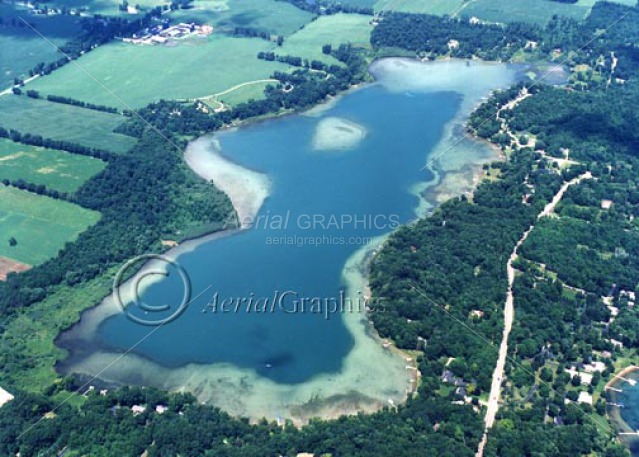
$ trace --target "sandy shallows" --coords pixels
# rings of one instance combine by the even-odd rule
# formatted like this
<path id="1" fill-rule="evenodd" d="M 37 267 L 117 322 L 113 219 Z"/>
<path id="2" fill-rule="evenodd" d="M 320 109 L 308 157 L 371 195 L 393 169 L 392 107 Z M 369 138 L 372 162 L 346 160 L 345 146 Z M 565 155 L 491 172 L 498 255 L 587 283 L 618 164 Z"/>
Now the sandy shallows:
<path id="1" fill-rule="evenodd" d="M 355 148 L 366 136 L 367 132 L 364 127 L 355 123 L 342 118 L 334 117 L 328 117 L 319 121 L 315 130 L 313 141 L 313 149 L 321 151 L 341 151 Z"/>
<path id="2" fill-rule="evenodd" d="M 270 181 L 266 175 L 247 169 L 228 160 L 221 155 L 219 141 L 213 136 L 206 136 L 190 142 L 185 152 L 185 160 L 189 167 L 201 177 L 212 182 L 219 189 L 228 195 L 236 211 L 243 228 L 247 227 L 255 217 L 270 192 Z"/>

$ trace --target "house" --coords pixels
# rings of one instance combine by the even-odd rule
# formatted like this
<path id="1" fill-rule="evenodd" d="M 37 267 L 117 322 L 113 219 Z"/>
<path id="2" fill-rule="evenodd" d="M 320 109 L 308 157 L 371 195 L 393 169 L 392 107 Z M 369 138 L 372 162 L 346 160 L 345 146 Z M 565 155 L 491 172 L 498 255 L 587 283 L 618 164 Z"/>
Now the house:
<path id="1" fill-rule="evenodd" d="M 604 209 L 610 209 L 613 203 L 612 200 L 603 199 L 602 201 L 601 199 L 601 208 Z"/>
<path id="2" fill-rule="evenodd" d="M 168 410 L 169 409 L 167 406 L 163 405 L 157 405 L 155 409 L 156 413 L 161 414 L 162 414 Z"/>
<path id="3" fill-rule="evenodd" d="M 584 365 L 584 370 L 589 373 L 600 372 L 601 372 L 605 371 L 606 367 L 606 365 L 602 362 L 597 361 Z"/>
<path id="4" fill-rule="evenodd" d="M 581 403 L 585 403 L 591 405 L 593 404 L 593 399 L 591 394 L 586 391 L 581 391 L 578 398 L 577 402 Z"/>
<path id="5" fill-rule="evenodd" d="M 441 377 L 441 381 L 443 382 L 452 384 L 455 383 L 456 378 L 452 372 L 448 370 L 445 370 L 442 375 Z"/>
<path id="6" fill-rule="evenodd" d="M 1 407 L 8 402 L 14 399 L 14 396 L 7 391 L 0 387 L 0 407 Z"/>
<path id="7" fill-rule="evenodd" d="M 139 405 L 135 405 L 131 407 L 131 409 L 134 415 L 137 415 L 145 412 L 147 407 Z"/>
<path id="8" fill-rule="evenodd" d="M 569 368 L 571 369 L 566 369 L 565 372 L 569 373 L 571 377 L 571 378 L 575 376 L 579 376 L 581 384 L 584 385 L 588 385 L 591 383 L 593 376 L 591 373 L 585 372 L 578 372 L 576 368 L 574 367 Z"/>
<path id="9" fill-rule="evenodd" d="M 629 300 L 634 301 L 636 297 L 635 298 L 635 293 L 636 292 L 632 291 L 621 290 L 620 293 L 621 296 L 627 296 Z"/>
<path id="10" fill-rule="evenodd" d="M 623 349 L 624 346 L 622 342 L 614 339 L 609 339 L 610 343 L 616 348 Z"/>
<path id="11" fill-rule="evenodd" d="M 455 395 L 462 397 L 466 397 L 467 395 L 466 387 L 464 386 L 459 386 L 461 387 L 457 387 L 455 391 Z"/>

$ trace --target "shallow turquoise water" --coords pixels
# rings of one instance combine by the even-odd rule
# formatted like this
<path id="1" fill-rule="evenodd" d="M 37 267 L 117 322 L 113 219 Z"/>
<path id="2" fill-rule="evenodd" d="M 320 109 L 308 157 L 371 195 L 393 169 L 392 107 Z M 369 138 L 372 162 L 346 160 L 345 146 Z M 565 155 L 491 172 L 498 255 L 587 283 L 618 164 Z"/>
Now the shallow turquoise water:
<path id="1" fill-rule="evenodd" d="M 615 392 L 610 393 L 613 398 L 613 403 L 624 405 L 619 411 L 624 422 L 634 431 L 639 431 L 639 372 L 633 372 L 625 376 L 625 378 L 637 381 L 635 385 L 619 380 L 615 383 L 614 387 L 623 390 L 619 393 Z M 639 456 L 639 438 L 625 435 L 624 439 L 629 447 L 633 456 Z"/>
<path id="2" fill-rule="evenodd" d="M 133 351 L 165 366 L 176 367 L 190 362 L 201 363 L 229 362 L 237 366 L 251 368 L 280 383 L 300 383 L 318 374 L 338 371 L 353 342 L 339 315 L 333 315 L 327 320 L 323 314 L 294 312 L 293 296 L 273 312 L 259 313 L 242 311 L 225 313 L 202 312 L 217 291 L 219 303 L 223 297 L 272 297 L 276 291 L 292 291 L 303 297 L 339 300 L 342 270 L 348 257 L 361 247 L 361 238 L 380 235 L 413 218 L 418 199 L 408 191 L 417 181 L 429 180 L 429 173 L 421 170 L 429 152 L 439 139 L 443 127 L 459 109 L 460 96 L 453 93 L 419 94 L 392 94 L 378 84 L 350 94 L 324 115 L 340 117 L 365 127 L 369 133 L 355 149 L 344 151 L 317 151 L 312 149 L 312 138 L 319 118 L 297 116 L 261 123 L 235 132 L 218 135 L 223 154 L 243 166 L 267 174 L 273 183 L 272 194 L 263 207 L 259 226 L 203 245 L 178 259 L 191 278 L 194 296 L 211 284 L 211 289 L 192 303 L 182 316 L 161 328 Z M 149 327 L 137 324 L 122 314 L 107 319 L 100 326 L 94 341 L 95 349 L 127 350 L 149 331 Z M 178 302 L 181 287 L 175 278 L 149 287 L 142 298 L 149 303 Z M 295 236 L 337 243 L 322 246 L 273 245 L 276 239 Z M 276 216 L 288 217 L 288 227 L 278 229 Z"/>
<path id="3" fill-rule="evenodd" d="M 253 228 L 201 244 L 192 252 L 179 255 L 178 261 L 190 275 L 194 296 L 205 290 L 180 317 L 158 329 L 140 325 L 118 313 L 103 320 L 88 312 L 79 325 L 62 335 L 57 344 L 70 350 L 70 357 L 57 367 L 62 372 L 97 373 L 103 366 L 99 360 L 86 364 L 95 354 L 120 354 L 133 348 L 130 353 L 170 369 L 192 365 L 173 379 L 155 379 L 135 370 L 134 360 L 120 362 L 109 369 L 109 380 L 174 388 L 190 385 L 190 375 L 199 365 L 233 366 L 285 386 L 303 386 L 320 375 L 346 373 L 345 361 L 356 341 L 339 313 L 324 316 L 324 306 L 316 313 L 308 303 L 305 312 L 292 312 L 293 296 L 266 312 L 246 311 L 245 302 L 237 312 L 219 312 L 219 302 L 228 297 L 258 300 L 287 292 L 333 304 L 338 301 L 345 286 L 342 275 L 346 260 L 362 247 L 362 239 L 385 234 L 414 218 L 419 201 L 411 191 L 417 184 L 434 180 L 431 172 L 423 168 L 453 119 L 460 122 L 459 113 L 468 111 L 492 88 L 509 86 L 515 79 L 515 70 L 506 66 L 446 62 L 435 67 L 399 61 L 378 67 L 380 83 L 349 93 L 317 117 L 296 115 L 257 124 L 216 135 L 222 155 L 244 167 L 267 175 L 272 184 L 271 194 L 259 212 L 258 221 Z M 330 116 L 362 126 L 368 133 L 360 143 L 345 151 L 313 150 L 313 139 L 319 123 Z M 178 302 L 183 289 L 174 271 L 169 278 L 148 288 L 142 299 L 153 305 Z M 444 148 L 457 143 L 458 150 L 449 154 L 459 165 L 476 163 L 486 151 L 475 145 L 460 145 L 451 138 L 444 140 Z M 235 391 L 226 393 L 241 402 L 251 389 L 266 389 L 262 395 L 272 396 L 271 386 L 256 387 L 253 380 L 241 380 Z M 296 395 L 293 390 L 278 392 L 277 402 L 284 402 Z M 217 293 L 218 312 L 212 313 L 209 304 Z M 147 315 L 133 308 L 132 314 L 144 319 Z M 277 216 L 289 221 L 284 227 L 277 224 Z M 376 393 L 384 403 L 391 393 Z M 251 411 L 248 399 L 246 409 L 238 408 L 240 412 Z M 95 332 L 91 330 L 93 322 L 100 322 Z"/>

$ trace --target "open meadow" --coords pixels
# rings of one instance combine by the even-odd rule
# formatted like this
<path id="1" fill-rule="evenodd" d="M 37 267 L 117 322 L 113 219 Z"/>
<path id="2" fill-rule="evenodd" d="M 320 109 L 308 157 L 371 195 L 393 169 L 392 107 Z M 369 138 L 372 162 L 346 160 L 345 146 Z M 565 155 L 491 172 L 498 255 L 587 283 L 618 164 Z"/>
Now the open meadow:
<path id="1" fill-rule="evenodd" d="M 380 0 L 375 3 L 374 7 L 376 11 L 386 11 L 390 10 L 395 11 L 417 13 L 422 13 L 438 15 L 451 15 L 465 4 L 465 0 L 415 0 L 411 1 L 397 0 Z"/>
<path id="2" fill-rule="evenodd" d="M 105 168 L 106 163 L 95 158 L 68 153 L 68 152 L 16 143 L 7 139 L 0 139 L 0 180 L 6 179 L 13 180 L 21 179 L 28 183 L 44 185 L 49 189 L 70 193 L 74 192 L 87 180 Z"/>
<path id="3" fill-rule="evenodd" d="M 81 232 L 98 221 L 100 217 L 99 213 L 78 206 L 65 201 L 58 200 L 6 186 L 0 184 L 0 255 L 26 264 L 35 265 L 55 256 L 65 243 L 76 239 Z M 13 247 L 9 241 L 13 237 L 17 243 Z"/>
<path id="4" fill-rule="evenodd" d="M 330 56 L 323 54 L 322 49 L 323 45 L 328 44 L 335 46 L 346 43 L 351 43 L 355 45 L 370 46 L 370 34 L 372 30 L 371 16 L 352 14 L 336 14 L 328 16 L 322 16 L 309 24 L 302 29 L 286 39 L 282 47 L 271 45 L 271 50 L 277 54 L 302 57 L 311 60 L 319 60 L 331 64 L 339 64 L 337 60 Z"/>
<path id="5" fill-rule="evenodd" d="M 3 20 L 0 24 L 0 83 L 0 91 L 5 89 L 13 83 L 14 77 L 27 77 L 29 70 L 39 63 L 55 61 L 61 57 L 55 46 L 62 45 L 79 33 L 80 29 L 78 17 L 70 16 L 63 16 L 43 17 L 30 14 L 27 9 L 4 3 L 0 3 L 0 16 Z M 45 40 L 23 22 L 20 18 L 22 18 L 35 27 L 47 39 Z"/>
<path id="6" fill-rule="evenodd" d="M 50 102 L 40 99 L 34 99 L 23 96 L 7 95 L 0 98 L 0 126 L 6 129 L 14 129 L 24 133 L 29 133 L 49 138 L 77 143 L 85 146 L 105 149 L 119 153 L 126 152 L 135 144 L 136 139 L 112 131 L 126 119 L 122 115 L 103 112 L 57 103 Z"/>
<path id="7" fill-rule="evenodd" d="M 314 15 L 307 11 L 302 10 L 285 1 L 269 0 L 194 0 L 187 9 L 179 9 L 164 13 L 175 21 L 206 23 L 223 30 L 231 30 L 237 27 L 246 27 L 286 36 L 291 34 L 305 24 L 311 21 Z M 64 6 L 70 8 L 86 8 L 87 13 L 134 18 L 157 6 L 169 6 L 172 1 L 162 0 L 141 0 L 128 3 L 132 7 L 140 7 L 135 11 L 127 12 L 119 10 L 122 0 L 54 0 L 49 5 Z"/>
<path id="8" fill-rule="evenodd" d="M 549 0 L 474 0 L 468 2 L 458 15 L 474 16 L 486 21 L 493 22 L 526 22 L 544 25 L 550 21 L 554 15 L 558 15 L 581 20 L 588 15 L 593 4 L 593 0 L 581 0 L 577 3 L 573 4 L 561 3 Z"/>
<path id="9" fill-rule="evenodd" d="M 300 9 L 284 1 L 270 0 L 196 0 L 192 3 L 193 8 L 171 12 L 170 17 L 186 21 L 193 21 L 210 24 L 225 31 L 231 31 L 236 27 L 246 27 L 279 35 L 288 36 L 309 22 L 315 17 L 312 13 Z"/>
<path id="10" fill-rule="evenodd" d="M 28 86 L 43 93 L 67 96 L 87 102 L 123 108 L 127 106 L 139 108 L 159 99 L 186 99 L 202 97 L 221 92 L 241 83 L 269 78 L 274 72 L 288 70 L 288 65 L 275 62 L 266 62 L 257 59 L 257 53 L 269 45 L 264 40 L 253 38 L 236 38 L 214 33 L 211 37 L 199 37 L 182 41 L 173 46 L 159 45 L 147 46 L 118 42 L 101 47 L 77 60 L 81 68 L 70 63 L 47 77 L 36 80 Z"/>
<path id="11" fill-rule="evenodd" d="M 598 0 L 579 0 L 574 4 L 562 3 L 550 0 L 378 0 L 374 6 L 376 11 L 395 11 L 441 15 L 476 17 L 485 21 L 502 23 L 519 21 L 545 25 L 555 14 L 580 20 L 588 15 L 592 7 Z M 612 2 L 631 6 L 636 4 L 636 0 L 612 0 Z M 346 2 L 350 4 L 358 4 L 365 0 L 354 0 Z"/>
<path id="12" fill-rule="evenodd" d="M 252 99 L 257 100 L 264 99 L 265 97 L 264 91 L 268 85 L 277 85 L 278 81 L 269 81 L 267 80 L 237 87 L 220 94 L 214 98 L 232 106 L 245 102 Z"/>

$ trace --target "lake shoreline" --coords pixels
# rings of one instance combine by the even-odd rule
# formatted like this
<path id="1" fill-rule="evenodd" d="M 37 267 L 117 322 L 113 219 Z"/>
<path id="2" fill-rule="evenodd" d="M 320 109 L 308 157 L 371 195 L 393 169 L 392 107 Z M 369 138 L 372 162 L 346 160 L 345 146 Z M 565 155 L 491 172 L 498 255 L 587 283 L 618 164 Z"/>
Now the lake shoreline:
<path id="1" fill-rule="evenodd" d="M 426 161 L 435 156 L 431 167 L 438 170 L 434 173 L 435 180 L 421 182 L 424 186 L 417 195 L 420 202 L 426 202 L 427 210 L 414 209 L 417 217 L 425 217 L 443 201 L 474 190 L 480 181 L 482 165 L 495 159 L 495 148 L 489 148 L 492 152 L 486 155 L 479 154 L 482 145 L 465 131 L 465 121 L 481 100 L 472 99 L 470 103 L 463 103 L 455 117 L 446 124 L 437 146 L 425 156 Z M 228 195 L 241 222 L 240 228 L 213 233 L 187 241 L 163 253 L 167 258 L 174 259 L 215 238 L 237 234 L 250 227 L 249 219 L 255 216 L 266 199 L 270 189 L 264 180 L 264 175 L 242 167 L 225 158 L 218 147 L 212 151 L 208 148 L 201 148 L 202 156 L 198 156 L 191 162 L 185 157 L 188 166 L 200 176 L 214 184 Z M 346 414 L 355 414 L 359 412 L 373 412 L 386 406 L 398 404 L 399 398 L 389 402 L 356 394 L 344 387 L 336 394 L 327 393 L 319 402 L 312 399 L 303 404 L 291 404 L 290 411 L 295 425 L 302 425 L 314 416 L 330 419 Z M 399 389 L 404 393 L 401 403 L 418 388 L 419 372 L 410 354 L 400 350 L 388 341 L 381 338 L 366 314 L 349 314 L 343 319 L 355 339 L 373 339 L 367 343 L 383 347 L 392 359 L 401 359 L 401 368 L 405 366 L 409 387 Z M 368 270 L 374 256 L 391 233 L 387 233 L 368 246 L 356 251 L 348 260 L 342 271 L 343 279 L 350 296 L 355 297 L 363 290 L 369 297 Z M 452 153 L 446 155 L 445 164 L 436 153 L 449 144 L 461 128 L 468 139 L 470 151 L 478 153 L 477 157 L 473 154 L 471 164 L 466 156 L 468 149 L 463 149 L 461 159 Z M 231 373 L 235 368 L 226 364 L 210 366 L 192 364 L 182 368 L 195 376 L 210 375 L 214 373 L 226 373 L 228 388 L 235 389 Z M 327 111 L 349 93 L 380 83 L 377 79 L 373 82 L 354 87 L 302 113 L 285 113 L 315 117 Z M 144 366 L 146 371 L 157 374 L 160 379 L 167 379 L 173 374 L 168 369 L 136 355 L 122 364 L 130 364 L 130 374 Z M 254 409 L 250 410 L 230 408 L 226 398 L 198 398 L 202 401 L 215 404 L 235 415 L 247 416 L 256 421 L 262 416 L 269 417 L 266 410 Z M 100 353 L 86 364 L 91 368 L 102 366 L 111 359 L 111 353 Z M 80 321 L 88 319 L 97 325 L 101 320 L 97 313 L 98 305 L 86 311 Z M 241 123 L 243 128 L 256 123 L 283 118 L 279 115 Z M 312 383 L 328 381 L 336 376 L 330 375 L 319 375 Z M 237 130 L 239 125 L 213 133 L 213 137 Z M 211 141 L 211 135 L 205 135 L 188 145 Z M 426 65 L 410 59 L 399 59 L 403 62 L 413 62 L 420 65 Z M 361 368 L 362 362 L 360 353 L 355 364 Z M 347 366 L 350 355 L 346 355 L 343 363 Z M 280 387 L 266 383 L 270 390 Z M 189 390 L 189 385 L 180 385 L 181 389 Z M 388 57 L 385 61 L 399 61 Z M 213 160 L 204 159 L 207 154 Z M 131 375 L 126 379 L 136 379 Z M 435 66 L 442 62 L 433 62 Z"/>
<path id="2" fill-rule="evenodd" d="M 639 443 L 639 437 L 631 435 L 620 436 L 619 433 L 633 433 L 637 431 L 623 419 L 621 412 L 622 408 L 618 405 L 617 398 L 618 392 L 612 389 L 619 389 L 626 384 L 626 377 L 639 370 L 639 366 L 632 365 L 624 368 L 612 377 L 605 385 L 604 392 L 608 392 L 610 396 L 606 401 L 606 416 L 615 431 L 618 435 L 617 438 L 620 443 L 625 445 L 630 450 L 633 445 Z"/>

